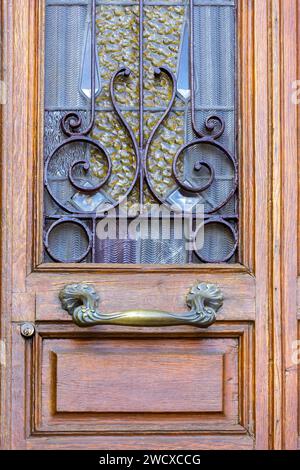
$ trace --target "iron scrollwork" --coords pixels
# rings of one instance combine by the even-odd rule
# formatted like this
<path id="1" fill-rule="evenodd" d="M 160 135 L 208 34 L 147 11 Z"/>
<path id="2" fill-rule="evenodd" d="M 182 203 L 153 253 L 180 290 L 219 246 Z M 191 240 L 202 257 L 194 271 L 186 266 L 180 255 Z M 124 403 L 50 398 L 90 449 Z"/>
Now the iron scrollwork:
<path id="1" fill-rule="evenodd" d="M 71 164 L 68 173 L 68 178 L 71 186 L 86 195 L 93 195 L 103 187 L 109 180 L 112 173 L 112 162 L 109 154 L 102 144 L 90 137 L 95 124 L 96 84 L 95 76 L 96 70 L 95 58 L 97 53 L 96 44 L 96 0 L 92 0 L 91 13 L 91 99 L 90 122 L 84 127 L 80 114 L 74 111 L 66 113 L 61 120 L 61 129 L 66 138 L 55 148 L 46 161 L 45 166 L 45 186 L 52 200 L 66 213 L 59 221 L 52 224 L 45 235 L 45 247 L 50 257 L 56 261 L 62 261 L 53 254 L 49 245 L 49 238 L 51 233 L 58 224 L 69 222 L 81 223 L 88 237 L 87 251 L 79 258 L 68 261 L 73 262 L 80 262 L 86 258 L 92 247 L 92 235 L 83 222 L 76 222 L 76 217 L 83 215 L 80 211 L 70 207 L 56 197 L 48 180 L 49 167 L 58 152 L 75 143 L 90 145 L 102 156 L 106 163 L 106 175 L 96 184 L 88 186 L 77 182 L 74 173 L 77 168 L 81 168 L 84 172 L 88 172 L 90 168 L 90 161 L 85 158 L 81 158 Z M 189 149 L 196 147 L 207 146 L 217 149 L 232 165 L 234 174 L 232 187 L 224 200 L 207 210 L 205 214 L 205 225 L 216 223 L 222 225 L 229 230 L 234 241 L 232 249 L 225 258 L 218 260 L 218 262 L 225 262 L 231 259 L 236 251 L 238 243 L 238 237 L 236 229 L 218 211 L 223 208 L 236 193 L 238 182 L 238 164 L 235 157 L 219 140 L 225 132 L 225 122 L 222 116 L 214 114 L 207 117 L 205 123 L 206 133 L 200 130 L 196 122 L 195 99 L 194 52 L 195 47 L 194 34 L 194 0 L 189 0 L 189 66 L 191 97 L 190 101 L 191 117 L 191 125 L 196 138 L 180 147 L 173 159 L 172 170 L 172 175 L 179 189 L 186 191 L 191 194 L 195 193 L 200 194 L 209 189 L 215 181 L 215 170 L 211 164 L 203 160 L 197 161 L 194 166 L 194 172 L 200 172 L 203 168 L 207 170 L 209 176 L 204 184 L 196 186 L 185 182 L 178 172 L 178 163 Z M 119 106 L 116 96 L 116 85 L 120 77 L 124 80 L 128 79 L 132 72 L 126 65 L 119 68 L 111 77 L 109 89 L 112 106 L 120 124 L 129 137 L 135 155 L 136 165 L 134 177 L 122 199 L 128 198 L 135 187 L 139 186 L 139 202 L 142 209 L 144 202 L 144 186 L 146 186 L 155 200 L 176 212 L 173 206 L 157 192 L 151 180 L 149 169 L 149 152 L 154 139 L 158 131 L 170 114 L 176 98 L 177 82 L 174 74 L 169 67 L 162 65 L 154 69 L 155 79 L 159 79 L 163 76 L 167 77 L 171 93 L 169 104 L 145 141 L 144 136 L 144 12 L 143 0 L 139 0 L 139 139 L 138 139 Z M 97 218 L 105 217 L 107 213 L 107 207 L 103 207 L 103 211 L 97 209 Z M 197 257 L 203 262 L 212 262 L 196 250 L 194 250 Z M 123 200 L 119 200 L 110 203 L 110 208 L 117 207 Z M 96 214 L 87 214 L 95 220 Z M 232 219 L 237 219 L 238 215 L 234 214 Z"/>
<path id="2" fill-rule="evenodd" d="M 98 311 L 99 297 L 93 286 L 82 284 L 75 284 L 67 285 L 60 291 L 59 296 L 62 308 L 70 314 L 75 324 L 80 327 L 90 327 L 98 325 L 117 325 L 135 327 L 160 327 L 184 325 L 189 325 L 201 328 L 206 328 L 212 325 L 216 320 L 217 311 L 223 306 L 223 295 L 220 289 L 216 286 L 212 284 L 201 283 L 193 286 L 186 298 L 186 303 L 190 310 L 181 314 L 177 314 L 163 311 L 147 310 L 135 310 L 105 314 Z"/>

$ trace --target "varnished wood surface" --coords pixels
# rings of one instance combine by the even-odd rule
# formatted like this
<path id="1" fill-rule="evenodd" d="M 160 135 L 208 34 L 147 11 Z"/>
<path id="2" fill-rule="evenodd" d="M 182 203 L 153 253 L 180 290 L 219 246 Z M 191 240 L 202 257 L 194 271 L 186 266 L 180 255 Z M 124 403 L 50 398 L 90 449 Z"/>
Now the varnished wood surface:
<path id="1" fill-rule="evenodd" d="M 285 1 L 277 0 L 272 3 L 273 11 L 274 64 L 273 62 L 274 75 L 272 99 L 273 103 L 274 126 L 272 135 L 273 153 L 273 228 L 274 232 L 273 247 L 273 336 L 274 355 L 273 360 L 273 386 L 274 390 L 273 399 L 273 448 L 278 449 L 294 449 L 298 448 L 299 422 L 299 366 L 293 362 L 293 354 L 297 337 L 297 296 L 298 252 L 297 247 L 299 230 L 298 201 L 298 182 L 299 174 L 298 169 L 297 146 L 299 135 L 299 129 L 297 123 L 299 108 L 293 101 L 294 86 L 295 80 L 300 79 L 299 32 L 299 0 L 289 0 Z"/>
<path id="2" fill-rule="evenodd" d="M 241 251 L 239 264 L 231 266 L 171 267 L 105 267 L 41 265 L 42 196 L 43 0 L 7 0 L 2 2 L 4 77 L 7 84 L 8 102 L 2 109 L 2 148 L 1 197 L 2 211 L 1 254 L 1 336 L 6 346 L 6 364 L 1 371 L 1 444 L 2 448 L 52 449 L 77 448 L 115 449 L 138 448 L 174 449 L 179 448 L 202 449 L 297 448 L 299 432 L 297 403 L 299 398 L 297 370 L 291 359 L 292 342 L 297 338 L 296 318 L 297 278 L 297 111 L 290 98 L 291 84 L 297 74 L 297 0 L 240 0 L 238 9 L 239 105 L 238 137 L 240 166 Z M 56 294 L 65 283 L 85 281 L 94 284 L 101 296 L 103 312 L 136 307 L 182 311 L 189 287 L 198 280 L 217 283 L 224 290 L 225 302 L 215 326 L 203 332 L 183 327 L 164 330 L 99 327 L 84 332 L 73 325 L 59 306 Z M 146 402 L 129 395 L 129 377 L 141 378 L 147 365 L 156 391 Z M 124 377 L 127 393 L 122 398 L 115 368 L 121 370 L 130 359 L 125 353 L 135 348 L 138 341 L 143 343 L 146 367 L 139 357 L 137 369 L 130 366 L 130 375 Z M 116 395 L 109 396 L 107 410 L 94 391 L 102 386 L 96 372 L 105 369 L 105 383 L 115 389 Z M 66 390 L 84 387 L 94 395 L 89 404 L 68 399 Z M 27 342 L 20 336 L 19 322 L 36 322 L 37 336 Z M 173 382 L 190 383 L 190 411 L 179 388 L 172 403 Z M 205 370 L 207 381 L 203 388 L 213 395 L 198 405 L 194 388 L 200 388 Z M 176 344 L 178 369 L 172 374 L 164 355 L 172 355 Z M 169 376 L 160 389 L 154 373 L 155 366 Z M 148 341 L 152 348 L 164 348 L 163 356 L 145 350 Z M 112 362 L 104 364 L 101 357 L 106 346 Z M 133 410 L 125 417 L 120 417 L 126 407 Z M 213 348 L 212 364 L 205 360 Z M 123 411 L 115 409 L 117 397 Z M 149 383 L 137 388 L 140 392 L 148 387 Z M 171 403 L 163 401 L 168 391 Z M 80 387 L 74 371 L 77 366 Z M 220 356 L 223 362 L 222 375 L 220 369 Z M 131 393 L 136 393 L 133 382 Z M 223 408 L 219 411 L 221 396 Z"/>
<path id="3" fill-rule="evenodd" d="M 100 297 L 100 310 L 105 313 L 109 313 L 123 309 L 137 309 L 164 310 L 179 313 L 187 310 L 186 301 L 186 296 L 190 289 L 197 281 L 214 282 L 218 279 L 218 284 L 224 296 L 224 306 L 218 314 L 218 320 L 242 320 L 246 321 L 255 319 L 255 282 L 252 276 L 245 274 L 239 275 L 227 274 L 216 276 L 216 274 L 206 274 L 204 278 L 199 274 L 160 274 L 129 274 L 122 276 L 118 274 L 108 274 L 96 275 L 86 274 L 81 276 L 81 280 L 94 286 Z M 44 282 L 44 275 L 33 276 L 34 287 L 41 286 L 35 296 L 35 307 L 30 299 L 28 299 L 28 310 L 35 308 L 36 315 L 36 319 L 42 321 L 56 320 L 68 321 L 72 320 L 68 313 L 61 309 L 61 305 L 57 294 L 65 284 L 69 284 L 78 280 L 78 275 L 48 275 L 48 287 Z M 17 294 L 13 296 L 17 303 L 14 314 L 18 320 L 19 311 L 18 307 L 20 296 Z M 32 282 L 29 276 L 28 285 Z"/>
<path id="4" fill-rule="evenodd" d="M 56 369 L 56 407 L 57 413 L 167 413 L 222 413 L 223 389 L 223 356 L 216 354 L 212 355 L 189 351 L 189 341 L 183 342 L 172 340 L 172 346 L 178 350 L 167 350 L 162 346 L 164 341 L 146 341 L 132 340 L 128 341 L 119 339 L 105 344 L 87 346 L 78 341 L 69 352 L 53 353 L 52 358 L 52 367 Z M 186 349 L 186 353 L 182 354 L 181 348 Z"/>

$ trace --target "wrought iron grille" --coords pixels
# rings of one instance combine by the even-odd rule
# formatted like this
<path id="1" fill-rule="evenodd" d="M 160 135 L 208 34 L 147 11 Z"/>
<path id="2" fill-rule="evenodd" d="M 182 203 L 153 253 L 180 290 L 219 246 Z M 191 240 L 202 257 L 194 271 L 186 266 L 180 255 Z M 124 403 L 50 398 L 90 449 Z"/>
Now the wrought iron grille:
<path id="1" fill-rule="evenodd" d="M 44 230 L 45 260 L 59 262 L 136 263 L 169 264 L 234 262 L 237 256 L 238 238 L 238 216 L 237 205 L 238 165 L 236 155 L 235 51 L 236 29 L 236 0 L 46 0 L 45 141 L 45 163 L 44 172 L 45 194 Z M 115 224 L 116 238 L 99 237 L 98 227 L 114 218 L 117 213 Z M 158 213 L 155 231 L 149 224 L 149 210 L 154 202 L 161 204 L 167 212 Z M 142 237 L 140 227 L 134 236 L 129 233 L 128 224 L 140 217 L 146 220 L 143 230 L 151 236 Z M 184 209 L 189 213 L 189 228 L 178 238 L 178 225 L 186 223 L 176 216 Z M 205 228 L 202 246 L 195 244 L 200 228 Z M 201 203 L 205 214 L 201 222 L 195 209 Z M 124 206 L 128 211 L 124 229 Z"/>

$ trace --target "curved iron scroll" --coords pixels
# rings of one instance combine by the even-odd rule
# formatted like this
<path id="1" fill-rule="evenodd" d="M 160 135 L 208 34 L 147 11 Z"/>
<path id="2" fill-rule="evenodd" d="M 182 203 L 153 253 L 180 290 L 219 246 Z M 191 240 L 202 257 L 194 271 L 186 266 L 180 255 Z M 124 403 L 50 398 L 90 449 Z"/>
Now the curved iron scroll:
<path id="1" fill-rule="evenodd" d="M 223 304 L 223 295 L 220 289 L 216 286 L 212 284 L 201 283 L 195 285 L 190 291 L 186 298 L 186 302 L 190 310 L 181 314 L 177 314 L 163 311 L 147 310 L 135 310 L 115 312 L 110 314 L 101 313 L 98 309 L 99 297 L 94 288 L 91 286 L 83 284 L 73 284 L 65 286 L 59 293 L 59 298 L 63 309 L 65 310 L 72 316 L 74 323 L 80 327 L 88 327 L 109 324 L 136 327 L 161 327 L 181 325 L 189 325 L 201 328 L 206 328 L 212 325 L 216 320 L 216 314 Z"/>

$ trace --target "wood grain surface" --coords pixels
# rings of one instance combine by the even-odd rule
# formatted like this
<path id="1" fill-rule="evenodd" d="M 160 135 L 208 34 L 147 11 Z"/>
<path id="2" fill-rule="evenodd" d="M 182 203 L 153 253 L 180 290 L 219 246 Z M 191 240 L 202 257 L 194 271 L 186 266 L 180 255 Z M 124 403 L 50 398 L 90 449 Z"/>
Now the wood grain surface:
<path id="1" fill-rule="evenodd" d="M 1 107 L 1 336 L 5 346 L 5 363 L 1 365 L 1 447 L 5 449 L 177 449 L 240 449 L 297 448 L 299 441 L 299 369 L 292 359 L 293 345 L 297 337 L 297 308 L 300 298 L 297 292 L 298 260 L 298 149 L 297 108 L 291 101 L 292 82 L 299 77 L 299 0 L 238 0 L 238 142 L 240 169 L 240 259 L 236 265 L 164 266 L 46 265 L 42 263 L 43 152 L 44 0 L 6 0 L 1 3 L 2 49 L 2 77 L 7 86 L 7 103 Z M 67 313 L 60 308 L 57 295 L 62 286 L 71 282 L 83 282 L 93 284 L 101 296 L 101 309 L 106 312 L 123 309 L 148 308 L 178 312 L 185 309 L 185 296 L 192 285 L 198 281 L 217 283 L 224 292 L 224 306 L 215 325 L 203 332 L 187 327 L 159 329 L 97 327 L 84 331 L 73 325 Z M 35 337 L 26 341 L 20 336 L 20 322 L 32 321 L 37 329 Z"/>

